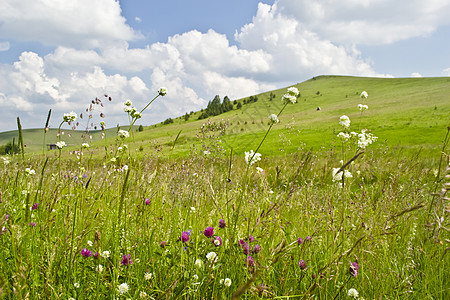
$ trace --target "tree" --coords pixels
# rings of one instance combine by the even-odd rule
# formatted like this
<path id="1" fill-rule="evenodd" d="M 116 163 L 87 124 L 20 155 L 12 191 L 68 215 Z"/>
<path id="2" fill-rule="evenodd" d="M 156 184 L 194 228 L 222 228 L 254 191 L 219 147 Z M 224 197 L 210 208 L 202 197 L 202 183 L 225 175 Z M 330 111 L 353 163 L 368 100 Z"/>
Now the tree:
<path id="1" fill-rule="evenodd" d="M 229 96 L 225 96 L 222 104 L 222 111 L 224 112 L 231 111 L 233 109 L 233 105 L 228 97 Z"/>
<path id="2" fill-rule="evenodd" d="M 239 101 L 237 104 L 237 109 L 240 109 L 242 106 L 241 102 Z"/>
<path id="3" fill-rule="evenodd" d="M 139 132 L 142 132 L 144 129 L 143 125 L 140 125 L 138 129 Z"/>

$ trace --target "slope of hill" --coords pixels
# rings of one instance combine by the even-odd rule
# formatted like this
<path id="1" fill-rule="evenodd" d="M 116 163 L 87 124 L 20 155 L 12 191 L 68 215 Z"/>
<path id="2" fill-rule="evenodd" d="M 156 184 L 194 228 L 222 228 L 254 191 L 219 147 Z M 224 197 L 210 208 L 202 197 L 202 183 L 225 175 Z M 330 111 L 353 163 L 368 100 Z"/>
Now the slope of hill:
<path id="1" fill-rule="evenodd" d="M 379 142 L 385 142 L 391 146 L 399 145 L 430 148 L 439 146 L 450 123 L 450 78 L 374 78 L 339 76 L 319 76 L 295 85 L 302 93 L 296 104 L 288 105 L 280 116 L 280 122 L 273 127 L 260 152 L 266 155 L 294 152 L 300 148 L 317 149 L 329 146 L 336 142 L 336 134 L 342 129 L 338 122 L 341 115 L 348 115 L 352 121 L 350 129 L 356 131 L 365 128 L 372 130 L 373 134 L 379 137 Z M 281 98 L 286 88 L 256 95 L 259 101 L 245 104 L 243 98 L 236 101 L 243 103 L 242 108 L 233 110 L 209 119 L 211 123 L 225 125 L 226 129 L 220 145 L 225 149 L 233 148 L 234 153 L 241 153 L 257 147 L 268 127 L 268 115 L 279 112 L 282 106 Z M 144 132 L 134 132 L 135 146 L 145 152 L 149 152 L 159 145 L 172 148 L 172 144 L 177 135 L 181 131 L 171 155 L 186 155 L 194 143 L 198 149 L 207 149 L 210 145 L 210 139 L 198 139 L 199 129 L 209 120 L 197 120 L 201 112 L 194 112 L 187 121 L 182 117 L 174 119 L 174 123 L 166 125 L 160 124 L 145 127 Z M 43 129 L 24 130 L 24 142 L 27 146 L 28 151 L 42 151 Z M 18 134 L 13 131 L 0 133 L 0 144 L 4 144 Z M 70 132 L 73 138 L 67 139 L 71 145 L 80 145 L 82 132 Z M 368 105 L 369 109 L 361 115 L 357 107 L 360 102 Z M 47 143 L 56 142 L 55 132 L 48 132 Z M 100 144 L 100 132 L 92 132 L 93 140 Z M 107 130 L 107 138 L 114 139 L 115 128 Z M 360 98 L 361 91 L 367 91 L 369 97 L 365 100 Z"/>

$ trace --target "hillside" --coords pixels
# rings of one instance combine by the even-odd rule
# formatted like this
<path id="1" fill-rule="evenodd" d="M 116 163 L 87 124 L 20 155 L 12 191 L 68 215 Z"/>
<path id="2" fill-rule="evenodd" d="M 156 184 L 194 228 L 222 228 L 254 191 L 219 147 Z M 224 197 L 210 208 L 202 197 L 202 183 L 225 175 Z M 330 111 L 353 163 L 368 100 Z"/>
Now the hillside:
<path id="1" fill-rule="evenodd" d="M 336 141 L 336 135 L 341 129 L 338 123 L 339 117 L 344 114 L 349 116 L 352 122 L 351 129 L 356 130 L 368 127 L 379 139 L 379 143 L 385 142 L 390 146 L 400 145 L 410 147 L 436 148 L 440 144 L 450 123 L 450 78 L 373 78 L 338 76 L 319 76 L 295 85 L 302 93 L 296 104 L 287 106 L 280 116 L 281 122 L 273 127 L 260 152 L 266 155 L 274 155 L 293 152 L 300 148 L 317 149 L 329 146 Z M 222 122 L 228 124 L 221 144 L 226 150 L 232 147 L 236 154 L 256 148 L 268 127 L 268 116 L 273 113 L 277 114 L 282 107 L 281 98 L 286 91 L 284 88 L 256 95 L 259 101 L 245 104 L 243 99 L 239 99 L 243 108 L 233 110 L 209 119 L 214 123 Z M 192 144 L 197 143 L 197 150 L 201 147 L 197 138 L 200 126 L 209 120 L 197 120 L 201 112 L 194 112 L 186 122 L 184 116 L 174 119 L 174 123 L 166 125 L 158 124 L 146 127 L 143 132 L 134 132 L 135 149 L 140 147 L 145 154 L 159 145 L 170 148 L 177 135 L 181 131 L 175 147 L 170 153 L 177 156 L 188 154 Z M 42 151 L 43 129 L 24 130 L 24 142 L 27 146 L 27 151 Z M 370 107 L 362 116 L 356 106 L 364 101 L 359 96 L 364 89 L 370 96 L 363 102 Z M 64 138 L 70 145 L 80 145 L 82 132 L 70 132 L 73 138 Z M 16 131 L 0 133 L 0 144 L 7 144 L 17 133 Z M 46 144 L 57 140 L 54 132 L 48 132 Z M 92 132 L 93 140 L 102 145 L 99 132 Z M 114 139 L 115 128 L 108 130 L 107 136 L 110 140 Z"/>

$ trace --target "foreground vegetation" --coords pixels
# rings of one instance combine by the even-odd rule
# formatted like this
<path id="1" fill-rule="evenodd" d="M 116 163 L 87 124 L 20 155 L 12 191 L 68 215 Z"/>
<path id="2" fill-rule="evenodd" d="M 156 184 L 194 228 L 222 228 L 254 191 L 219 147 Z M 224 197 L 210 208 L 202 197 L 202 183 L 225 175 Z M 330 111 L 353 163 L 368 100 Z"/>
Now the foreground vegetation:
<path id="1" fill-rule="evenodd" d="M 265 122 L 269 122 L 254 149 L 240 156 L 221 147 L 223 123 L 203 121 L 196 143 L 185 157 L 169 158 L 178 144 L 173 140 L 172 148 L 154 148 L 146 153 L 140 152 L 127 131 L 119 131 L 119 137 L 109 143 L 102 156 L 89 153 L 102 151 L 83 144 L 75 154 L 69 155 L 60 140 L 55 155 L 8 156 L 3 158 L 0 180 L 1 191 L 0 295 L 7 299 L 86 299 L 146 298 L 165 299 L 260 299 L 267 298 L 290 299 L 345 299 L 349 297 L 371 299 L 416 299 L 420 297 L 445 300 L 450 293 L 449 224 L 449 206 L 447 192 L 450 188 L 448 132 L 442 127 L 442 145 L 424 155 L 421 150 L 411 151 L 389 146 L 364 129 L 371 123 L 363 106 L 359 106 L 359 121 L 340 114 L 334 116 L 339 132 L 332 133 L 337 140 L 328 147 L 313 151 L 303 150 L 281 156 L 260 156 L 277 130 L 278 122 L 293 105 L 294 99 L 286 97 L 278 115 L 272 114 Z M 72 122 L 75 116 L 67 113 L 62 122 Z M 134 125 L 136 115 L 130 119 Z"/>

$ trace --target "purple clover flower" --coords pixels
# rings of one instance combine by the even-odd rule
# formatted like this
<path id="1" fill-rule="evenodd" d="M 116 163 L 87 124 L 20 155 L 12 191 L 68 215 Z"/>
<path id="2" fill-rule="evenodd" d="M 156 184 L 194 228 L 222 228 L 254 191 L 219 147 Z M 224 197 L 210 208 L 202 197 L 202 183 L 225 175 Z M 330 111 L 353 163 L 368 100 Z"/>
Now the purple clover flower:
<path id="1" fill-rule="evenodd" d="M 160 246 L 161 248 L 165 248 L 163 247 L 167 246 L 167 242 L 165 241 L 161 241 Z"/>
<path id="2" fill-rule="evenodd" d="M 31 209 L 34 210 L 36 210 L 37 209 L 39 204 L 37 203 L 35 203 L 33 204 Z"/>
<path id="3" fill-rule="evenodd" d="M 261 250 L 261 246 L 258 244 L 256 244 L 253 248 L 252 253 L 255 253 L 256 254 L 260 252 Z"/>
<path id="4" fill-rule="evenodd" d="M 148 198 L 146 198 L 145 201 L 145 205 L 150 205 L 151 204 L 151 200 Z"/>
<path id="5" fill-rule="evenodd" d="M 220 246 L 222 245 L 222 241 L 220 236 L 214 236 L 213 241 L 212 239 L 212 243 L 216 246 Z"/>
<path id="6" fill-rule="evenodd" d="M 350 275 L 356 278 L 358 274 L 358 271 L 360 267 L 357 262 L 353 262 L 350 266 L 349 271 Z"/>
<path id="7" fill-rule="evenodd" d="M 121 264 L 125 266 L 130 265 L 133 263 L 131 259 L 131 255 L 129 254 L 127 255 L 123 255 L 121 262 Z"/>
<path id="8" fill-rule="evenodd" d="M 298 239 L 298 245 L 299 245 L 303 244 L 303 240 L 300 236 Z"/>
<path id="9" fill-rule="evenodd" d="M 86 248 L 83 248 L 81 252 L 81 255 L 86 258 L 90 257 L 92 254 L 92 252 Z"/>
<path id="10" fill-rule="evenodd" d="M 96 251 L 93 255 L 94 259 L 98 259 L 99 255 L 98 251 Z"/>
<path id="11" fill-rule="evenodd" d="M 181 239 L 184 243 L 185 242 L 189 241 L 189 238 L 190 234 L 188 232 L 184 231 L 183 233 L 182 231 Z"/>
<path id="12" fill-rule="evenodd" d="M 251 246 L 248 245 L 248 243 L 244 243 L 243 248 L 243 252 L 246 256 L 247 255 L 249 254 L 251 250 Z"/>
<path id="13" fill-rule="evenodd" d="M 306 264 L 304 260 L 300 260 L 298 263 L 301 270 L 307 269 L 306 268 Z"/>
<path id="14" fill-rule="evenodd" d="M 243 247 L 245 243 L 242 238 L 241 240 L 240 238 L 239 243 L 239 245 Z"/>
<path id="15" fill-rule="evenodd" d="M 251 235 L 249 237 L 249 242 L 251 243 L 255 241 L 254 237 Z"/>
<path id="16" fill-rule="evenodd" d="M 248 266 L 252 266 L 254 262 L 254 260 L 252 256 L 248 256 L 246 259 L 246 263 Z"/>
<path id="17" fill-rule="evenodd" d="M 308 235 L 305 239 L 307 241 L 311 241 L 311 236 Z"/>
<path id="18" fill-rule="evenodd" d="M 30 222 L 29 225 L 33 227 L 37 226 L 36 225 L 36 223 L 34 222 Z"/>
<path id="19" fill-rule="evenodd" d="M 209 238 L 213 236 L 214 232 L 214 228 L 212 227 L 207 227 L 204 231 L 204 235 Z"/>
<path id="20" fill-rule="evenodd" d="M 219 228 L 225 228 L 226 226 L 226 224 L 224 220 L 222 219 L 220 219 L 219 222 Z"/>

